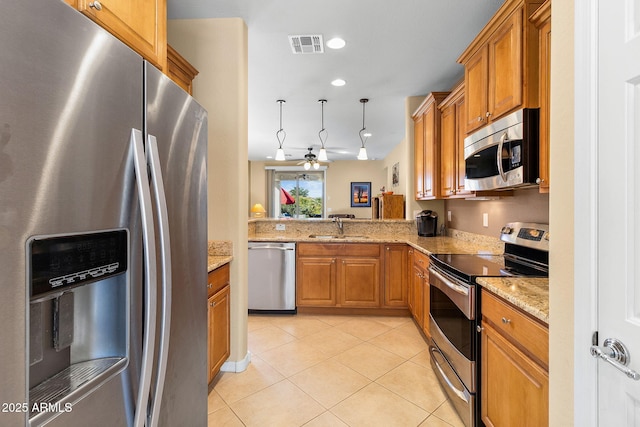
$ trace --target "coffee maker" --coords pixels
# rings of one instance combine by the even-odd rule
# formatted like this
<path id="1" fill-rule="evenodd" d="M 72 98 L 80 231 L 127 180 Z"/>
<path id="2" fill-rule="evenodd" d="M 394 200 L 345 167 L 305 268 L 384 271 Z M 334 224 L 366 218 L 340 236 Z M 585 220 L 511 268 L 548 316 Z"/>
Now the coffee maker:
<path id="1" fill-rule="evenodd" d="M 437 222 L 438 216 L 437 212 L 430 210 L 424 210 L 416 215 L 416 223 L 419 236 L 428 237 L 432 237 L 436 235 L 437 229 Z"/>

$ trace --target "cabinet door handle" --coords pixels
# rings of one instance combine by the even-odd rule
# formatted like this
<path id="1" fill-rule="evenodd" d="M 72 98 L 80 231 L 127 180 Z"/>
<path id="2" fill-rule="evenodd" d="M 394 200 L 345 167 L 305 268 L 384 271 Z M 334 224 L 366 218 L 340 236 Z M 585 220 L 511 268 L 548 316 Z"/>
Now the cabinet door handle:
<path id="1" fill-rule="evenodd" d="M 215 301 L 211 301 L 213 302 L 210 302 L 210 306 L 213 307 L 215 306 Z"/>
<path id="2" fill-rule="evenodd" d="M 491 113 L 490 112 L 486 112 L 486 114 L 485 114 L 487 118 L 491 116 Z"/>
<path id="3" fill-rule="evenodd" d="M 536 180 L 536 184 L 541 184 L 545 182 L 545 180 L 541 178 L 537 178 Z"/>
<path id="4" fill-rule="evenodd" d="M 102 10 L 102 6 L 100 2 L 97 0 L 95 0 L 90 3 L 89 2 L 89 7 L 94 9 L 98 11 L 100 11 Z"/>
<path id="5" fill-rule="evenodd" d="M 478 122 L 482 122 L 483 120 L 484 119 L 480 116 L 478 116 L 477 119 Z"/>
<path id="6" fill-rule="evenodd" d="M 207 288 L 210 289 L 214 286 L 213 285 L 212 283 L 208 283 Z"/>
<path id="7" fill-rule="evenodd" d="M 511 323 L 511 320 L 507 318 L 503 317 L 502 316 L 502 320 L 501 318 L 503 324 L 507 324 Z"/>

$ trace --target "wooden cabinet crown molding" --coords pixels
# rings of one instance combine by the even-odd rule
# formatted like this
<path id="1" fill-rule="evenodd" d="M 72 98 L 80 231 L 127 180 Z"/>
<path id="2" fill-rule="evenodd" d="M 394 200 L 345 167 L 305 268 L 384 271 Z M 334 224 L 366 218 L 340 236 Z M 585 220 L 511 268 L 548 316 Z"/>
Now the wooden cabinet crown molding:
<path id="1" fill-rule="evenodd" d="M 171 79 L 188 93 L 193 96 L 193 80 L 200 72 L 191 64 L 171 46 L 167 44 L 167 74 Z"/>
<path id="2" fill-rule="evenodd" d="M 458 58 L 457 62 L 462 64 L 466 62 L 480 49 L 487 44 L 493 34 L 511 14 L 519 8 L 526 6 L 528 11 L 527 17 L 534 11 L 538 9 L 544 0 L 506 0 L 504 4 L 502 5 L 476 37 L 462 53 Z"/>

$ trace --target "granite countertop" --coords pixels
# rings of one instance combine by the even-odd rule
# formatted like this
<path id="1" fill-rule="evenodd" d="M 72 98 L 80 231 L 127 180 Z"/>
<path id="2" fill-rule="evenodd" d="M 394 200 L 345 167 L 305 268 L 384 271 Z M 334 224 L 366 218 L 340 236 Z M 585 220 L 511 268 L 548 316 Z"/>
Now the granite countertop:
<path id="1" fill-rule="evenodd" d="M 548 278 L 522 278 L 514 277 L 502 278 L 492 277 L 477 277 L 478 284 L 497 295 L 501 297 L 548 325 L 549 323 L 549 283 Z"/>
<path id="2" fill-rule="evenodd" d="M 488 247 L 479 242 L 475 242 L 449 237 L 440 236 L 434 237 L 421 237 L 416 235 L 400 234 L 391 235 L 357 236 L 347 234 L 340 238 L 327 239 L 317 238 L 311 238 L 307 236 L 285 236 L 274 234 L 262 234 L 258 237 L 251 237 L 249 241 L 301 242 L 324 243 L 405 243 L 428 255 L 432 253 L 460 253 L 503 254 L 502 247 Z"/>
<path id="3" fill-rule="evenodd" d="M 210 272 L 230 262 L 232 262 L 231 261 L 233 257 L 229 255 L 209 255 L 208 258 L 208 267 L 207 271 Z"/>

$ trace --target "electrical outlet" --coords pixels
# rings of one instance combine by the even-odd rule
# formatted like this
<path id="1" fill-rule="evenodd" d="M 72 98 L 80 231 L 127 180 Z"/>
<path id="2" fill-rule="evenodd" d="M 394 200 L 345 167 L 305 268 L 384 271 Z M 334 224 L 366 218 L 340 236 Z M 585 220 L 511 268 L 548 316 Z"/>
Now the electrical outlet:
<path id="1" fill-rule="evenodd" d="M 451 222 L 452 218 L 452 213 L 451 211 L 447 211 L 447 221 L 450 222 Z"/>
<path id="2" fill-rule="evenodd" d="M 488 227 L 489 225 L 489 220 L 488 213 L 483 213 L 483 227 Z"/>
<path id="3" fill-rule="evenodd" d="M 286 227 L 285 224 L 276 224 L 276 231 L 285 231 Z"/>

